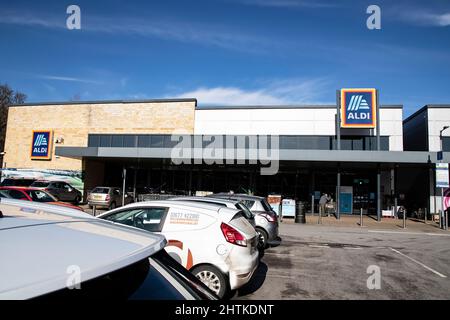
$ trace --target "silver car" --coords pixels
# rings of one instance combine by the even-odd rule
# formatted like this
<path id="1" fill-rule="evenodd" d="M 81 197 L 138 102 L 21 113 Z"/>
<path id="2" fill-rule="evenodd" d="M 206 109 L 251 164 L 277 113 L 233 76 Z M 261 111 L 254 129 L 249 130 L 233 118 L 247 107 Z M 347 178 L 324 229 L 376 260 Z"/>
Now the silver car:
<path id="1" fill-rule="evenodd" d="M 123 197 L 121 188 L 115 187 L 95 187 L 90 193 L 88 197 L 88 204 L 91 209 L 94 205 L 97 208 L 106 208 L 110 210 L 123 205 Z M 129 197 L 128 194 L 125 194 L 125 204 L 132 202 L 132 197 Z"/>
<path id="2" fill-rule="evenodd" d="M 65 299 L 72 302 L 72 298 L 95 299 L 155 299 L 160 300 L 217 299 L 195 276 L 188 272 L 163 250 L 167 242 L 165 237 L 134 228 L 120 225 L 104 220 L 98 219 L 80 211 L 43 204 L 0 198 L 0 251 L 2 259 L 0 266 L 0 299 Z"/>
<path id="3" fill-rule="evenodd" d="M 219 193 L 208 196 L 211 197 L 241 201 L 255 216 L 255 228 L 260 236 L 260 242 L 264 248 L 270 245 L 275 245 L 280 243 L 278 219 L 276 213 L 272 209 L 264 197 L 246 195 L 246 194 Z"/>

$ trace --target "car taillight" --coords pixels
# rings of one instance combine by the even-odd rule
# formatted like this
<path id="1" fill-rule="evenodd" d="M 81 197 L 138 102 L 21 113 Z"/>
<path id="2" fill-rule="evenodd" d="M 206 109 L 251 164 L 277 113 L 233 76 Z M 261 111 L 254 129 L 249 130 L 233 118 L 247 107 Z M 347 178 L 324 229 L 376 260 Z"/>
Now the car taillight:
<path id="1" fill-rule="evenodd" d="M 264 213 L 265 214 L 261 214 L 261 216 L 265 217 L 269 222 L 273 222 L 277 221 L 274 219 L 276 218 L 272 216 L 272 215 Z"/>
<path id="2" fill-rule="evenodd" d="M 110 200 L 110 195 L 109 194 L 107 195 L 106 196 L 105 200 L 108 201 Z"/>
<path id="3" fill-rule="evenodd" d="M 227 242 L 237 245 L 246 247 L 247 245 L 247 241 L 243 235 L 235 229 L 232 227 L 224 223 L 221 224 L 221 229 L 224 236 Z"/>

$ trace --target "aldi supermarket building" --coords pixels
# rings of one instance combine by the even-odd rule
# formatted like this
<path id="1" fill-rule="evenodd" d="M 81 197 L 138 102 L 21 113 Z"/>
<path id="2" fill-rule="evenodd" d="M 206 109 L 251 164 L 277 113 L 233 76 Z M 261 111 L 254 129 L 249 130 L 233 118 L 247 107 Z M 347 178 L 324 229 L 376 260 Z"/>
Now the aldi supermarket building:
<path id="1" fill-rule="evenodd" d="M 377 105 L 375 93 L 358 92 L 362 98 L 352 96 L 349 90 L 348 96 L 338 95 L 338 105 L 318 105 L 198 107 L 196 99 L 157 99 L 153 100 L 38 103 L 10 106 L 8 117 L 2 176 L 67 177 L 79 181 L 77 188 L 83 189 L 85 195 L 96 186 L 122 186 L 124 176 L 126 188 L 135 194 L 146 193 L 194 194 L 199 191 L 218 192 L 245 192 L 264 196 L 275 194 L 305 202 L 311 210 L 312 198 L 316 207 L 321 193 L 328 193 L 337 201 L 339 214 L 352 214 L 362 212 L 381 216 L 382 210 L 391 209 L 394 203 L 405 206 L 409 212 L 427 209 L 430 214 L 441 210 L 440 192 L 435 188 L 435 166 L 440 148 L 439 131 L 446 126 L 450 126 L 450 105 L 427 105 L 403 121 L 403 105 Z M 201 152 L 183 154 L 184 161 L 180 164 L 173 151 L 180 141 L 172 137 L 180 136 L 200 142 L 200 148 L 209 146 L 212 134 L 218 139 L 235 142 L 236 152 L 222 156 L 226 161 L 210 164 Z M 261 169 L 269 166 L 254 157 L 255 139 L 261 144 L 260 136 L 268 136 L 268 140 L 278 144 L 278 169 L 275 175 L 261 175 Z M 443 162 L 450 163 L 450 129 L 442 132 Z"/>

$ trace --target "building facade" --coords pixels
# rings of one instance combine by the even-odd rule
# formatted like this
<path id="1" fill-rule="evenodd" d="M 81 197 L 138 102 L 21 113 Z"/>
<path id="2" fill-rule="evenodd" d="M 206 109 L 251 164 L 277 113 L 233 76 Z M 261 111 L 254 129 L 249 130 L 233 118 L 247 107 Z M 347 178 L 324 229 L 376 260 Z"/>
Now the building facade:
<path id="1" fill-rule="evenodd" d="M 328 193 L 337 201 L 342 197 L 338 205 L 339 212 L 352 214 L 361 211 L 380 216 L 382 210 L 390 209 L 395 203 L 404 205 L 414 210 L 428 206 L 429 188 L 416 184 L 430 165 L 438 160 L 435 150 L 406 151 L 402 105 L 380 105 L 376 128 L 340 128 L 338 109 L 332 105 L 198 107 L 196 99 L 162 99 L 138 101 L 110 101 L 30 104 L 11 107 L 8 120 L 3 171 L 9 174 L 40 173 L 53 175 L 52 178 L 69 174 L 76 175 L 85 194 L 97 185 L 121 186 L 124 178 L 127 188 L 135 192 L 159 192 L 191 194 L 197 191 L 224 191 L 247 192 L 261 195 L 278 194 L 306 202 L 312 211 L 321 193 Z M 262 135 L 276 145 L 277 174 L 266 175 L 260 174 L 267 165 L 254 156 L 255 140 L 260 147 Z M 208 161 L 205 151 L 213 140 L 222 142 L 233 141 L 233 154 L 219 156 L 223 161 Z M 173 152 L 180 144 L 179 136 L 194 141 L 188 156 L 178 156 Z M 40 146 L 49 137 L 49 159 L 39 159 Z M 342 189 L 350 196 L 344 206 L 344 195 Z M 196 141 L 200 141 L 200 154 L 197 149 Z M 449 162 L 449 153 L 444 153 L 445 160 Z"/>

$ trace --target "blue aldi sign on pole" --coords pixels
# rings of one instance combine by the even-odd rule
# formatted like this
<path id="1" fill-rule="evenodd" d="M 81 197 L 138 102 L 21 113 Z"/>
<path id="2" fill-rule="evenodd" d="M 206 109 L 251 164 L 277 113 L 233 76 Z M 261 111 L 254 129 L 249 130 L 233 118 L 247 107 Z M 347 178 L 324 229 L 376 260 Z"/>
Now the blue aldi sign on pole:
<path id="1" fill-rule="evenodd" d="M 52 131 L 33 131 L 32 137 L 31 154 L 31 159 L 36 159 L 49 160 L 51 159 L 52 145 Z"/>
<path id="2" fill-rule="evenodd" d="M 376 114 L 377 102 L 376 89 L 341 89 L 341 127 L 346 128 L 372 128 L 376 127 Z"/>

